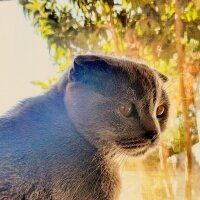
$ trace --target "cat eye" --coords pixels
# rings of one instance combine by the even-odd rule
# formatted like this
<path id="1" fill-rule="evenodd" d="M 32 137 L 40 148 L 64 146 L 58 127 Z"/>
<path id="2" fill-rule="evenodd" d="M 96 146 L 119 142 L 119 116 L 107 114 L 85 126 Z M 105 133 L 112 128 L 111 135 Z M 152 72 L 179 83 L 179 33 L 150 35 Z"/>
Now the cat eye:
<path id="1" fill-rule="evenodd" d="M 131 115 L 132 111 L 132 104 L 123 104 L 125 105 L 121 105 L 119 108 L 120 111 L 123 116 L 128 117 Z"/>
<path id="2" fill-rule="evenodd" d="M 161 105 L 157 107 L 156 115 L 158 119 L 159 118 L 163 117 L 163 115 L 165 111 L 165 107 L 162 105 Z"/>

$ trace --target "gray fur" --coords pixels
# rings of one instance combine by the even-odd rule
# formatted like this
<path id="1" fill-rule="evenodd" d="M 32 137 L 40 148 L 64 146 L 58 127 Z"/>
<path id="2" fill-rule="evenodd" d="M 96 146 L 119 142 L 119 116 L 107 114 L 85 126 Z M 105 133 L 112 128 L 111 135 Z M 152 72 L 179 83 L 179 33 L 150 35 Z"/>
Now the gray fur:
<path id="1" fill-rule="evenodd" d="M 168 100 L 167 95 L 163 87 L 166 77 L 142 64 L 110 57 L 102 56 L 87 55 L 77 57 L 69 71 L 66 72 L 57 84 L 44 95 L 28 99 L 22 102 L 12 110 L 0 118 L 0 200 L 112 200 L 116 199 L 120 190 L 120 185 L 117 166 L 115 161 L 116 155 L 123 155 L 138 156 L 153 148 L 159 142 L 159 137 L 153 142 L 146 136 L 151 131 L 155 131 L 159 136 L 161 131 L 165 129 L 168 116 Z M 137 114 L 127 118 L 121 115 L 119 111 L 119 105 L 129 102 L 134 103 Z M 164 117 L 158 120 L 155 115 L 156 108 L 160 104 L 164 104 L 166 108 L 166 113 Z"/>

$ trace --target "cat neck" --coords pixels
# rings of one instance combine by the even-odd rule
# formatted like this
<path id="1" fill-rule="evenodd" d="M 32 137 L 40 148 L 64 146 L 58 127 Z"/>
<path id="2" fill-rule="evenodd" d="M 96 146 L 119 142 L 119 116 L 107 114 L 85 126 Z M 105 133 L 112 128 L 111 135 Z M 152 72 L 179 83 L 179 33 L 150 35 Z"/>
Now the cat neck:
<path id="1" fill-rule="evenodd" d="M 57 87 L 53 87 L 50 91 L 43 95 L 36 97 L 27 99 L 0 119 L 0 128 L 1 132 L 0 137 L 0 144 L 4 145 L 0 155 L 12 154 L 14 151 L 15 159 L 22 159 L 27 165 L 27 172 L 22 168 L 16 169 L 23 175 L 22 180 L 16 188 L 20 187 L 24 181 L 28 184 L 30 180 L 26 180 L 29 169 L 38 172 L 34 174 L 33 184 L 41 184 L 46 188 L 51 187 L 54 192 L 55 199 L 70 195 L 69 200 L 88 199 L 87 195 L 83 198 L 82 194 L 90 195 L 91 199 L 95 199 L 97 195 L 99 200 L 105 200 L 105 195 L 112 199 L 116 188 L 112 186 L 117 184 L 118 178 L 116 174 L 116 169 L 109 163 L 109 159 L 106 155 L 105 157 L 106 151 L 100 151 L 83 138 L 82 135 L 76 131 L 68 116 L 64 101 L 64 88 L 59 90 Z M 42 183 L 34 183 L 34 180 L 42 180 Z"/>

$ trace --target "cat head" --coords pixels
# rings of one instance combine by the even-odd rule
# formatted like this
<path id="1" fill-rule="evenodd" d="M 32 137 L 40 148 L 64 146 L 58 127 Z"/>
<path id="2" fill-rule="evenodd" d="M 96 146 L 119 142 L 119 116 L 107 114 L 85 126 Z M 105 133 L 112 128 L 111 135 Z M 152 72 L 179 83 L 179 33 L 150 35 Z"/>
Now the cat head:
<path id="1" fill-rule="evenodd" d="M 169 104 L 168 98 L 164 87 L 167 77 L 143 64 L 138 63 L 106 56 L 90 55 L 82 55 L 76 57 L 72 67 L 69 72 L 68 82 L 66 87 L 65 100 L 68 114 L 72 123 L 78 132 L 84 136 L 91 144 L 98 148 L 115 149 L 127 152 L 127 154 L 135 156 L 143 154 L 149 149 L 157 144 L 159 140 L 161 132 L 165 130 L 168 116 Z"/>

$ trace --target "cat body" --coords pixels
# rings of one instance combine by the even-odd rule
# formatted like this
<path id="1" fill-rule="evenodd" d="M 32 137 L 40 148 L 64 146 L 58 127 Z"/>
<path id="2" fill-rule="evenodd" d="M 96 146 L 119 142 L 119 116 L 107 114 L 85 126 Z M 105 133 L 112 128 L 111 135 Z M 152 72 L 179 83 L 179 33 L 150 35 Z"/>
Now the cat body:
<path id="1" fill-rule="evenodd" d="M 168 100 L 167 95 L 163 87 L 166 77 L 144 65 L 124 60 L 104 56 L 86 55 L 76 57 L 72 66 L 54 86 L 44 95 L 27 99 L 0 118 L 0 200 L 116 200 L 120 190 L 120 184 L 118 172 L 118 165 L 115 159 L 117 154 L 133 156 L 144 155 L 149 149 L 153 149 L 159 141 L 160 134 L 165 128 L 168 115 Z M 164 108 L 164 114 L 155 117 L 161 104 Z"/>

